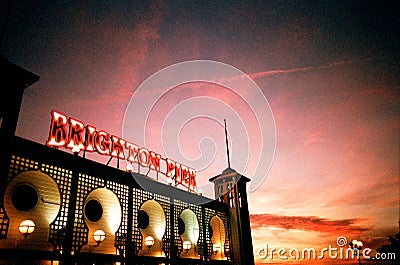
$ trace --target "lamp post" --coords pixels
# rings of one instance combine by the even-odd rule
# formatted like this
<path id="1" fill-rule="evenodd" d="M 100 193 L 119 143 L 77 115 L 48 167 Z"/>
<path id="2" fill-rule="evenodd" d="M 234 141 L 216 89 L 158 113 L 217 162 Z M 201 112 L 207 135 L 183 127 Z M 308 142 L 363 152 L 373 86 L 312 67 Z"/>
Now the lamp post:
<path id="1" fill-rule="evenodd" d="M 349 243 L 350 248 L 354 250 L 357 254 L 357 257 L 360 265 L 361 265 L 360 252 L 362 249 L 363 244 L 362 243 L 361 241 L 353 240 L 353 241 Z"/>

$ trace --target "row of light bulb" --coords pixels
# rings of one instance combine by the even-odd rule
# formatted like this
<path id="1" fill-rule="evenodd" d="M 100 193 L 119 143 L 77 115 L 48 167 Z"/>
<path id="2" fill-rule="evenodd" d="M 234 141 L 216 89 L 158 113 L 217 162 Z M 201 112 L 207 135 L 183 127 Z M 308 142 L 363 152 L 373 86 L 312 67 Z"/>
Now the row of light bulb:
<path id="1" fill-rule="evenodd" d="M 35 223 L 31 220 L 25 220 L 20 223 L 19 228 L 19 232 L 25 236 L 26 237 L 34 232 L 35 228 Z M 104 231 L 102 230 L 96 230 L 93 235 L 93 239 L 99 244 L 105 239 L 106 235 Z M 154 244 L 154 238 L 150 236 L 147 236 L 144 241 L 145 245 L 146 246 L 150 249 Z M 189 241 L 184 241 L 183 244 L 183 249 L 187 252 L 191 249 L 192 245 L 193 244 Z M 214 244 L 213 247 L 213 251 L 214 253 L 218 252 L 220 248 L 220 244 Z"/>
<path id="2" fill-rule="evenodd" d="M 31 220 L 25 220 L 21 222 L 19 226 L 19 232 L 25 236 L 23 237 L 26 237 L 34 232 L 35 228 L 35 223 Z M 93 237 L 95 241 L 99 244 L 104 240 L 106 236 L 104 231 L 102 230 L 98 230 L 94 232 Z"/>

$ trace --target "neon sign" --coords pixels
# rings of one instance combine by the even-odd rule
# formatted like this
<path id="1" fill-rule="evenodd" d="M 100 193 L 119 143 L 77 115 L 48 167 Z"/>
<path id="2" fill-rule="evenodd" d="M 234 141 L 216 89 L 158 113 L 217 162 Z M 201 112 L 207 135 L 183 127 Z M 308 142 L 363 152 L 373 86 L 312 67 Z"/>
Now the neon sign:
<path id="1" fill-rule="evenodd" d="M 97 130 L 95 126 L 86 125 L 81 121 L 72 117 L 68 117 L 60 112 L 53 110 L 51 113 L 52 119 L 50 127 L 49 137 L 45 145 L 56 148 L 63 147 L 73 150 L 83 150 L 87 152 L 96 152 L 101 155 L 114 157 L 120 159 L 126 159 L 128 163 L 138 163 L 140 166 L 149 168 L 163 174 L 168 178 L 185 187 L 192 192 L 196 192 L 196 171 L 193 169 L 167 158 L 162 158 L 160 154 L 143 147 L 139 147 L 135 144 L 125 140 L 120 137 L 111 134 L 103 130 Z M 165 161 L 165 172 L 161 172 L 161 161 Z"/>

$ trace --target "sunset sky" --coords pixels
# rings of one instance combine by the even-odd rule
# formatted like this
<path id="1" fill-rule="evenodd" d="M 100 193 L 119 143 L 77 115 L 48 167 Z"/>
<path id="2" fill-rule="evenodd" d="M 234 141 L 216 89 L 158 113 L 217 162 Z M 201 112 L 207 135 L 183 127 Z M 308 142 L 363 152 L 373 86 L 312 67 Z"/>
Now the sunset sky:
<path id="1" fill-rule="evenodd" d="M 13 0 L 6 24 L 6 8 L 10 0 L 0 2 L 0 26 L 6 25 L 0 49 L 0 53 L 12 62 L 40 76 L 40 80 L 25 91 L 16 135 L 44 144 L 47 139 L 53 109 L 114 134 L 123 136 L 125 114 L 130 102 L 154 102 L 151 113 L 136 112 L 128 117 L 134 124 L 130 132 L 144 131 L 145 139 L 128 139 L 175 160 L 184 162 L 198 171 L 198 183 L 206 185 L 209 178 L 220 173 L 227 167 L 223 119 L 227 119 L 232 158 L 230 166 L 252 179 L 263 180 L 256 189 L 248 190 L 254 252 L 267 245 L 274 248 L 336 247 L 336 239 L 342 235 L 349 241 L 356 239 L 373 249 L 388 243 L 387 237 L 398 232 L 399 211 L 400 55 L 399 17 L 391 1 L 121 1 L 43 1 Z M 158 91 L 149 89 L 139 94 L 138 87 L 153 74 L 169 66 L 191 60 L 211 60 L 232 66 L 252 78 L 263 96 L 245 86 L 242 97 L 229 88 L 210 83 L 185 84 L 172 88 L 157 101 Z M 272 112 L 274 123 L 267 133 L 259 128 L 268 121 L 256 118 L 268 112 Z M 272 161 L 259 159 L 262 151 L 275 153 Z M 230 83 L 241 82 L 244 76 L 231 76 Z M 256 175 L 257 167 L 270 168 L 265 174 Z M 87 158 L 102 162 L 108 160 L 93 154 Z M 166 152 L 171 146 L 182 153 Z M 255 259 L 258 263 L 272 261 Z M 148 115 L 142 124 L 143 115 Z"/>

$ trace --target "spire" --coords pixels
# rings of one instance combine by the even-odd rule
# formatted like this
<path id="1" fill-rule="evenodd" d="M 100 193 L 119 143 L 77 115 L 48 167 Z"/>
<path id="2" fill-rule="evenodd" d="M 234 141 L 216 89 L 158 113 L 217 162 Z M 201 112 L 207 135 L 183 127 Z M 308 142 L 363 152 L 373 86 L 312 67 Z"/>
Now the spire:
<path id="1" fill-rule="evenodd" d="M 225 134 L 226 146 L 227 156 L 228 168 L 230 168 L 230 156 L 229 151 L 228 136 L 227 132 L 226 119 L 224 119 Z"/>

